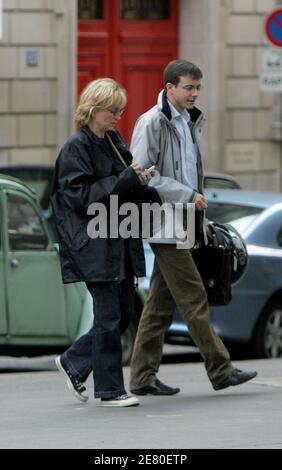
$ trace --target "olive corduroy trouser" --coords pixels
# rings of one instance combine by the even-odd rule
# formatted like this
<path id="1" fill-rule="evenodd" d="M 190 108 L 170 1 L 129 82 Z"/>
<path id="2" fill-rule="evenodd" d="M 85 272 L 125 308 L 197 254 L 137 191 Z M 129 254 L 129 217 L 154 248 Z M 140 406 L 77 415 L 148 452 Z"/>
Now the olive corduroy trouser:
<path id="1" fill-rule="evenodd" d="M 155 262 L 150 287 L 150 291 L 143 310 L 137 333 L 131 364 L 131 372 L 130 389 L 140 388 L 151 383 L 156 377 L 161 362 L 165 332 L 172 322 L 174 309 L 176 304 L 181 313 L 193 340 L 203 357 L 208 376 L 213 386 L 218 384 L 228 376 L 234 369 L 228 352 L 223 343 L 212 327 L 209 315 L 209 309 L 207 297 L 201 278 L 196 267 L 190 250 L 184 249 L 177 249 L 176 245 L 162 244 L 151 244 L 152 249 L 155 255 Z"/>

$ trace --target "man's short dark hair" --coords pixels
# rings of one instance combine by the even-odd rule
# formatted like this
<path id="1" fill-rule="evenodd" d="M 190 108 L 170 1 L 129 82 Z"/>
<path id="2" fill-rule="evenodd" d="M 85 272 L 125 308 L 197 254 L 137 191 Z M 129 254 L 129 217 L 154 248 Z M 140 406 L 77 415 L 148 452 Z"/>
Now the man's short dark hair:
<path id="1" fill-rule="evenodd" d="M 180 77 L 189 75 L 194 79 L 201 79 L 203 76 L 202 72 L 199 67 L 198 67 L 192 63 L 185 60 L 172 60 L 166 67 L 163 74 L 164 84 L 171 83 L 176 86 L 180 81 Z"/>

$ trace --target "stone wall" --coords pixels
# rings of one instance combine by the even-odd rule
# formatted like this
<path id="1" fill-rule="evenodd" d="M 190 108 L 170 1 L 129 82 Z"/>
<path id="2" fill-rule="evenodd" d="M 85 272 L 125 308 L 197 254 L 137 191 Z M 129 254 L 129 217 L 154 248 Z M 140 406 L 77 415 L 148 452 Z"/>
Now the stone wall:
<path id="1" fill-rule="evenodd" d="M 180 0 L 180 56 L 199 65 L 204 72 L 203 83 L 204 87 L 198 102 L 208 119 L 203 137 L 203 146 L 206 170 L 231 173 L 245 188 L 267 190 L 281 190 L 282 144 L 282 127 L 275 131 L 274 120 L 275 109 L 278 116 L 278 124 L 281 119 L 281 106 L 277 108 L 277 102 L 280 98 L 277 94 L 262 92 L 259 87 L 259 76 L 261 71 L 262 53 L 270 46 L 265 36 L 264 25 L 266 15 L 279 5 L 277 0 Z"/>
<path id="2" fill-rule="evenodd" d="M 3 35 L 0 44 L 0 165 L 34 163 L 50 163 L 54 161 L 58 148 L 67 137 L 73 129 L 73 110 L 75 99 L 76 67 L 75 61 L 76 33 L 76 0 L 3 0 Z"/>
<path id="3" fill-rule="evenodd" d="M 227 16 L 226 33 L 225 68 L 226 86 L 224 95 L 226 123 L 224 127 L 225 146 L 223 167 L 225 171 L 234 175 L 244 187 L 252 189 L 271 190 L 281 190 L 281 150 L 282 142 L 275 140 L 273 125 L 273 114 L 277 94 L 260 91 L 258 78 L 262 68 L 262 52 L 271 47 L 266 39 L 264 31 L 264 23 L 267 14 L 277 7 L 275 0 L 228 0 L 224 2 L 228 12 Z"/>

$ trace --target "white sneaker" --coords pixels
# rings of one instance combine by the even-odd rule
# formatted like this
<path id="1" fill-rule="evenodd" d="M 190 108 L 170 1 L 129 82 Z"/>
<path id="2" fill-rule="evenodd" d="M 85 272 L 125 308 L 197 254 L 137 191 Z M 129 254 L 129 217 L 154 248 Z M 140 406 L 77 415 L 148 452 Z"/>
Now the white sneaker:
<path id="1" fill-rule="evenodd" d="M 73 376 L 67 367 L 63 362 L 62 356 L 58 356 L 55 360 L 56 367 L 57 367 L 59 371 L 63 373 L 66 379 L 69 390 L 72 392 L 77 399 L 83 402 L 86 402 L 89 398 L 89 396 L 85 387 L 83 383 Z"/>
<path id="2" fill-rule="evenodd" d="M 139 400 L 135 397 L 125 394 L 114 398 L 107 399 L 103 398 L 102 397 L 100 406 L 107 407 L 121 407 L 138 406 L 139 404 Z"/>

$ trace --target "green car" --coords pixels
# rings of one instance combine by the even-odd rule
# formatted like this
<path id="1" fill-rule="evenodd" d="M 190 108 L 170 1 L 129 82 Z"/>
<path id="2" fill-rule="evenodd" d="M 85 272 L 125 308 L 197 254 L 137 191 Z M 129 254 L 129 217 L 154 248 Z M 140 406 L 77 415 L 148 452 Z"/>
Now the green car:
<path id="1" fill-rule="evenodd" d="M 52 236 L 42 214 L 35 192 L 18 179 L 0 174 L 0 312 L 0 354 L 20 355 L 25 354 L 32 355 L 51 352 L 60 352 L 65 349 L 76 339 L 90 329 L 93 323 L 92 299 L 84 283 L 62 284 L 58 247 L 53 243 Z M 125 365 L 130 360 L 136 329 L 136 325 L 134 321 L 123 337 L 123 361 Z M 137 305 L 142 305 L 137 297 Z"/>

